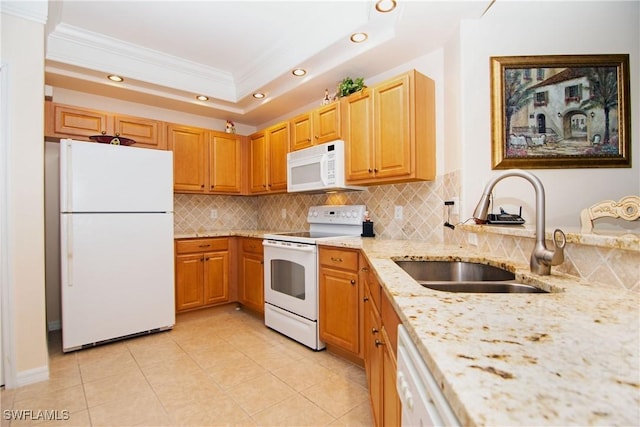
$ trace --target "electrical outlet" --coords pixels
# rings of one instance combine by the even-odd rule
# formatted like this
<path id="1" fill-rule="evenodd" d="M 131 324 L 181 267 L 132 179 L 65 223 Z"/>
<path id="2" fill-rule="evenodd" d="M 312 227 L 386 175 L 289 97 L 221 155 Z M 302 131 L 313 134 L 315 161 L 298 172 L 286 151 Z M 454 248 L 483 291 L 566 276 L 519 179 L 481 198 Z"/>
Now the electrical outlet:
<path id="1" fill-rule="evenodd" d="M 286 208 L 282 208 L 281 211 L 281 217 L 282 219 L 286 219 L 287 213 L 287 212 Z"/>
<path id="2" fill-rule="evenodd" d="M 394 209 L 394 218 L 397 220 L 402 220 L 403 218 L 403 206 L 399 205 L 396 205 Z"/>
<path id="3" fill-rule="evenodd" d="M 210 218 L 213 219 L 217 219 L 218 215 L 218 213 L 217 209 L 211 209 L 210 214 Z"/>
<path id="4" fill-rule="evenodd" d="M 454 215 L 459 215 L 459 197 L 456 196 L 451 198 L 452 202 L 453 200 L 453 204 L 451 207 L 451 214 Z"/>

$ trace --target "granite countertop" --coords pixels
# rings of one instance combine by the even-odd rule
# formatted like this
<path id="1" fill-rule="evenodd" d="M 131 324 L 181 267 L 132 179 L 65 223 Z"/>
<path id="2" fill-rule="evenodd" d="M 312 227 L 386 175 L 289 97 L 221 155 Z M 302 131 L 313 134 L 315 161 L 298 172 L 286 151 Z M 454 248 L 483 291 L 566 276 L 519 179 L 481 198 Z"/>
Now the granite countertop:
<path id="1" fill-rule="evenodd" d="M 515 263 L 508 259 L 488 256 L 473 248 L 411 241 L 371 239 L 355 237 L 322 241 L 323 245 L 362 249 L 427 365 L 433 374 L 462 425 L 478 426 L 553 425 L 640 425 L 640 293 L 588 282 L 553 271 L 550 276 L 531 275 L 528 265 Z M 547 294 L 470 294 L 441 292 L 422 287 L 394 263 L 394 259 L 464 260 L 495 265 L 515 272 L 517 281 L 534 285 L 551 292 Z M 175 235 L 179 238 L 237 236 L 261 238 L 267 231 L 227 231 Z"/>
<path id="2" fill-rule="evenodd" d="M 469 248 L 409 241 L 351 238 L 322 243 L 330 245 L 362 249 L 408 330 L 462 425 L 640 425 L 640 294 L 581 281 L 573 277 L 552 272 L 551 276 L 532 276 L 527 265 L 517 264 L 505 259 L 487 257 Z M 547 294 L 470 294 L 441 292 L 422 287 L 394 263 L 393 259 L 465 260 L 490 264 L 514 271 L 518 281 L 535 285 L 551 292 Z"/>

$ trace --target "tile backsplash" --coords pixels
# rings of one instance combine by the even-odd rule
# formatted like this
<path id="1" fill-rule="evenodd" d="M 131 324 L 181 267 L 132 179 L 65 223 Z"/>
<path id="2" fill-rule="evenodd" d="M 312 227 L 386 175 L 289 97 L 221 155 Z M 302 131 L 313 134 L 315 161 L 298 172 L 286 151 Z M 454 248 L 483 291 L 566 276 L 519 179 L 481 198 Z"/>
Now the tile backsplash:
<path id="1" fill-rule="evenodd" d="M 374 223 L 374 231 L 378 237 L 386 239 L 400 239 L 442 242 L 444 238 L 443 224 L 447 217 L 444 202 L 448 198 L 459 194 L 460 173 L 454 172 L 438 178 L 434 181 L 377 186 L 373 186 L 364 191 L 357 191 L 329 194 L 283 194 L 267 196 L 227 196 L 176 194 L 174 201 L 175 216 L 174 221 L 176 234 L 233 229 L 285 231 L 309 229 L 306 220 L 308 208 L 314 205 L 365 204 Z M 402 206 L 403 219 L 395 219 L 395 206 Z M 450 222 L 457 222 L 457 218 L 452 217 Z M 214 211 L 216 218 L 212 218 L 212 210 Z"/>

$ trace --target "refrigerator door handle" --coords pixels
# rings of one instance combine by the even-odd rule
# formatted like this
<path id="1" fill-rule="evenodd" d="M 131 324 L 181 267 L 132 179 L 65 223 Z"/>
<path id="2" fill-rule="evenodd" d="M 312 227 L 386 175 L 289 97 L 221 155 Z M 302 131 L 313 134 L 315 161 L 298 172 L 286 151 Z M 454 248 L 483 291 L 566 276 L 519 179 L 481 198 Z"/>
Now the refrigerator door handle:
<path id="1" fill-rule="evenodd" d="M 73 287 L 73 234 L 72 219 L 71 215 L 64 215 L 64 224 L 66 228 L 65 233 L 66 238 L 65 239 L 65 254 L 66 258 L 65 262 L 66 284 L 69 287 Z"/>
<path id="2" fill-rule="evenodd" d="M 66 185 L 64 190 L 66 194 L 64 198 L 66 206 L 66 212 L 71 212 L 72 208 L 72 191 L 73 187 L 72 164 L 72 148 L 71 144 L 66 144 L 66 154 L 65 158 L 66 162 Z"/>

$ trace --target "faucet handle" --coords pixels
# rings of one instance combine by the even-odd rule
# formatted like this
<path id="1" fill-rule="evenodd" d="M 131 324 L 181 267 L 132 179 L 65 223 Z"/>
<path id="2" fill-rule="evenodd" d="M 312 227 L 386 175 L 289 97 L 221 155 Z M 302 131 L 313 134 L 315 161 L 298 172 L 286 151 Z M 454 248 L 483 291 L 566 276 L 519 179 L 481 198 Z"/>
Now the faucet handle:
<path id="1" fill-rule="evenodd" d="M 564 260 L 564 248 L 566 245 L 566 237 L 563 231 L 559 229 L 555 229 L 553 233 L 553 241 L 555 248 L 550 264 L 550 265 L 555 266 L 561 264 Z"/>

